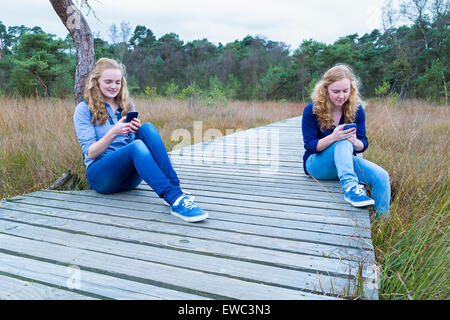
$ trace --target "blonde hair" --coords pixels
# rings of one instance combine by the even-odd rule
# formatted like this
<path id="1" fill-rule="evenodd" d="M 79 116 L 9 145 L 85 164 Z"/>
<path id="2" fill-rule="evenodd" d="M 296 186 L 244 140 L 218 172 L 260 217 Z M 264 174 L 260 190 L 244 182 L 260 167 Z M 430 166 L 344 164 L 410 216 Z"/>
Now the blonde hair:
<path id="1" fill-rule="evenodd" d="M 314 103 L 313 112 L 316 116 L 319 124 L 322 129 L 327 130 L 334 128 L 334 124 L 331 111 L 333 106 L 329 98 L 328 91 L 328 86 L 335 82 L 344 79 L 350 79 L 350 94 L 348 99 L 343 106 L 344 119 L 345 123 L 350 123 L 355 121 L 356 112 L 361 100 L 358 88 L 359 82 L 352 70 L 349 66 L 342 64 L 338 64 L 326 71 L 322 78 L 315 86 L 311 96 Z"/>
<path id="2" fill-rule="evenodd" d="M 130 99 L 126 80 L 124 75 L 125 71 L 125 67 L 115 60 L 107 58 L 100 58 L 95 64 L 87 79 L 84 96 L 89 106 L 90 111 L 93 113 L 91 123 L 95 125 L 99 121 L 101 126 L 105 123 L 109 116 L 107 112 L 103 96 L 98 85 L 98 80 L 105 69 L 116 69 L 120 70 L 122 74 L 121 87 L 117 96 L 116 97 L 117 102 L 122 109 L 122 116 L 124 116 L 130 111 L 134 109 L 133 105 Z"/>

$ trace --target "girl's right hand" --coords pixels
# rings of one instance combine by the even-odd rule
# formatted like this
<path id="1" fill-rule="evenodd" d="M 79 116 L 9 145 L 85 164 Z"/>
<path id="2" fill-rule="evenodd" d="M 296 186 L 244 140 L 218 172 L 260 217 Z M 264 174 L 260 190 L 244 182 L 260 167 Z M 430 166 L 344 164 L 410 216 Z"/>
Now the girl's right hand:
<path id="1" fill-rule="evenodd" d="M 356 130 L 356 128 L 352 128 L 350 129 L 344 130 L 344 128 L 346 124 L 341 124 L 343 125 L 338 125 L 333 131 L 332 135 L 333 135 L 335 141 L 338 141 L 350 138 L 355 134 Z"/>
<path id="2" fill-rule="evenodd" d="M 124 116 L 117 122 L 111 130 L 111 133 L 115 136 L 123 136 L 128 135 L 128 134 L 130 131 L 130 125 L 129 123 L 125 123 L 126 117 Z"/>

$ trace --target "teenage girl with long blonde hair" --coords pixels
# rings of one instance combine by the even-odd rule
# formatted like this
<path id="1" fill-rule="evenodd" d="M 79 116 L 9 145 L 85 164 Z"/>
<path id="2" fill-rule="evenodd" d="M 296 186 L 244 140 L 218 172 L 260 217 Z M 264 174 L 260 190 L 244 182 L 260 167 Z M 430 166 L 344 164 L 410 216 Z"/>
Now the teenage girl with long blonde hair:
<path id="1" fill-rule="evenodd" d="M 172 214 L 179 217 L 188 222 L 194 222 L 206 219 L 209 215 L 201 209 L 192 201 L 192 197 L 186 196 L 180 188 L 180 182 L 173 168 L 162 140 L 156 128 L 150 123 L 141 124 L 139 119 L 135 118 L 130 122 L 125 122 L 128 112 L 133 111 L 134 107 L 130 100 L 123 66 L 114 60 L 106 58 L 101 58 L 96 63 L 88 78 L 85 91 L 85 100 L 78 104 L 74 113 L 74 123 L 78 139 L 84 155 L 84 162 L 86 169 L 86 177 L 91 188 L 100 193 L 113 193 L 133 189 L 144 180 L 151 186 L 154 191 L 170 205 Z"/>
<path id="2" fill-rule="evenodd" d="M 355 155 L 365 151 L 369 144 L 366 136 L 365 119 L 365 114 L 360 102 L 358 82 L 350 67 L 342 64 L 335 66 L 327 71 L 316 85 L 312 94 L 312 103 L 305 107 L 302 119 L 302 129 L 305 151 L 303 158 L 304 173 L 320 180 L 331 180 L 338 179 L 344 192 L 344 199 L 354 206 L 359 207 L 373 205 L 377 216 L 389 216 L 390 194 L 390 183 L 388 173 L 378 165 Z M 368 185 L 371 190 L 373 198 L 368 197 L 360 183 Z M 353 124 L 354 127 L 346 129 L 346 124 Z"/>

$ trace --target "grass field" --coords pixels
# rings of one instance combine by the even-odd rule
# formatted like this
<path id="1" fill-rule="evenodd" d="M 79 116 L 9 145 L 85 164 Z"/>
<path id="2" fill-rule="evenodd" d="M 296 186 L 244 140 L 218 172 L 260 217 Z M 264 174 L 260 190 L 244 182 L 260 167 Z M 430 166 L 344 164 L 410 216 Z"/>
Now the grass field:
<path id="1" fill-rule="evenodd" d="M 449 256 L 448 236 L 449 232 L 448 213 L 449 209 L 448 148 L 450 117 L 448 107 L 429 105 L 423 102 L 415 101 L 394 105 L 373 101 L 366 107 L 366 125 L 370 146 L 364 157 L 378 164 L 390 172 L 392 192 L 391 220 L 372 220 L 372 233 L 377 261 L 382 273 L 380 299 L 450 299 L 448 278 Z M 73 100 L 23 99 L 0 98 L 0 199 L 30 192 L 47 187 L 63 173 L 69 169 L 80 177 L 77 189 L 88 188 L 84 176 L 81 149 L 77 141 L 72 119 L 74 104 Z M 169 151 L 180 142 L 170 139 L 174 130 L 181 128 L 193 131 L 194 121 L 202 121 L 202 131 L 212 128 L 219 129 L 224 135 L 227 129 L 245 129 L 300 115 L 303 107 L 297 103 L 255 102 L 231 102 L 226 106 L 200 106 L 184 101 L 163 99 L 159 100 L 136 99 L 135 102 L 142 122 L 152 122 L 158 129 Z"/>

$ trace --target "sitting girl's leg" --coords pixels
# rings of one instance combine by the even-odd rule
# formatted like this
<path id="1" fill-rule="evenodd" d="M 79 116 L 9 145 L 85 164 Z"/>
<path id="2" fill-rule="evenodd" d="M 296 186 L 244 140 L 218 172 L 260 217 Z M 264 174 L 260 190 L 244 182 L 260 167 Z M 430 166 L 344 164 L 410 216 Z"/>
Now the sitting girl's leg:
<path id="1" fill-rule="evenodd" d="M 389 215 L 390 197 L 391 194 L 390 189 L 390 180 L 389 175 L 384 169 L 377 165 L 367 160 L 358 157 L 354 157 L 354 163 L 355 173 L 357 174 L 359 181 L 370 186 L 375 203 L 374 208 L 377 216 L 385 215 Z"/>
<path id="2" fill-rule="evenodd" d="M 334 159 L 337 171 L 341 186 L 344 191 L 348 190 L 352 185 L 358 184 L 358 178 L 354 170 L 353 161 L 353 146 L 351 142 L 347 140 L 342 140 L 332 144 L 335 146 L 334 151 Z"/>
<path id="3" fill-rule="evenodd" d="M 309 174 L 320 180 L 334 180 L 339 179 L 341 185 L 344 190 L 353 185 L 358 183 L 358 178 L 353 169 L 353 146 L 348 140 L 343 140 L 334 143 L 322 152 L 310 156 L 307 161 L 306 167 Z"/>
<path id="4" fill-rule="evenodd" d="M 358 177 L 354 170 L 353 161 L 353 146 L 349 140 L 342 140 L 332 144 L 326 149 L 320 153 L 311 155 L 307 160 L 306 169 L 312 176 L 318 179 L 324 180 L 339 179 L 340 183 L 345 194 L 344 199 L 354 206 L 359 207 L 370 205 L 374 203 L 374 200 L 366 196 L 364 190 L 358 185 L 359 181 Z"/>
<path id="5" fill-rule="evenodd" d="M 315 178 L 321 180 L 338 180 L 337 170 L 334 161 L 334 146 L 332 145 L 318 154 L 313 154 L 307 159 L 306 168 L 309 174 Z"/>
<path id="6" fill-rule="evenodd" d="M 147 147 L 150 151 L 157 164 L 166 177 L 176 186 L 180 186 L 180 182 L 170 160 L 163 142 L 156 128 L 150 123 L 144 123 L 139 129 L 136 134 L 136 139 L 142 140 Z"/>
<path id="7" fill-rule="evenodd" d="M 144 143 L 140 139 L 135 141 L 113 152 L 91 164 L 87 171 L 87 178 L 90 185 L 93 189 L 101 193 L 112 193 L 130 189 L 134 183 L 137 185 L 141 181 L 138 176 L 144 179 L 153 189 L 157 194 L 167 202 L 171 204 L 179 197 L 183 194 L 179 186 L 174 185 L 161 170 L 150 152 Z"/>

